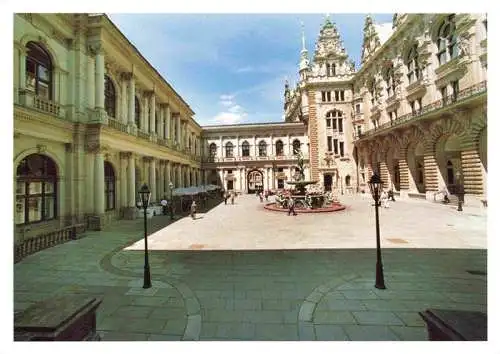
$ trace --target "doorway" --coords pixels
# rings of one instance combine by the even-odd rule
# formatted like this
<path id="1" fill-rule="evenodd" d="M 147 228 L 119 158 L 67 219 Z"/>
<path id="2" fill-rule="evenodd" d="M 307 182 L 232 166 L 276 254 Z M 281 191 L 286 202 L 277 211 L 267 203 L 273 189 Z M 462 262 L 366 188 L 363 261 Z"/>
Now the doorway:
<path id="1" fill-rule="evenodd" d="M 324 190 L 327 191 L 332 191 L 332 176 L 331 174 L 327 174 L 325 175 L 324 176 Z"/>
<path id="2" fill-rule="evenodd" d="M 253 170 L 248 173 L 247 178 L 247 185 L 248 193 L 251 193 L 250 194 L 254 193 L 258 190 L 262 190 L 263 188 L 263 173 L 258 170 Z"/>

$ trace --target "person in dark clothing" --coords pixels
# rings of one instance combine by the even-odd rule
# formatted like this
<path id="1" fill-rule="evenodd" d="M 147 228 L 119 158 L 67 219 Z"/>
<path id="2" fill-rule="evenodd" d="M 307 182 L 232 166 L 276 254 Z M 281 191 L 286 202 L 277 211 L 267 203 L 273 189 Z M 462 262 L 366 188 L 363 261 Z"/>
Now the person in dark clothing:
<path id="1" fill-rule="evenodd" d="M 229 197 L 227 192 L 225 192 L 224 195 L 224 200 L 226 206 L 227 204 L 228 197 Z"/>
<path id="2" fill-rule="evenodd" d="M 289 195 L 288 202 L 288 215 L 289 217 L 291 213 L 292 214 L 295 216 L 297 215 L 294 208 L 294 203 L 295 205 L 293 198 L 290 196 Z"/>

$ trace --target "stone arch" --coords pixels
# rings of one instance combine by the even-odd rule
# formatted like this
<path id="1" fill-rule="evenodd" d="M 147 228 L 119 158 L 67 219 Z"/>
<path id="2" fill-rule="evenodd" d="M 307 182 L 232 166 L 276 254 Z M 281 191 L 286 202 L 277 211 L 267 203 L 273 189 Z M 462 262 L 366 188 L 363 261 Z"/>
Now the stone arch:
<path id="1" fill-rule="evenodd" d="M 57 174 L 59 180 L 64 178 L 64 170 L 62 161 L 56 154 L 49 150 L 45 149 L 44 150 L 38 147 L 34 147 L 21 151 L 14 159 L 14 176 L 16 173 L 16 169 L 20 162 L 26 157 L 33 154 L 37 154 L 46 155 L 54 161 L 56 166 Z"/>
<path id="2" fill-rule="evenodd" d="M 42 45 L 49 55 L 54 69 L 60 69 L 60 61 L 54 50 L 50 45 L 48 41 L 44 36 L 32 33 L 27 33 L 21 38 L 19 42 L 22 48 L 26 48 L 27 44 L 30 42 L 34 42 Z"/>
<path id="3" fill-rule="evenodd" d="M 407 160 L 409 171 L 409 189 L 417 190 L 420 194 L 425 192 L 425 169 L 424 171 L 425 142 L 421 140 L 415 140 L 411 139 L 409 144 L 407 148 Z"/>

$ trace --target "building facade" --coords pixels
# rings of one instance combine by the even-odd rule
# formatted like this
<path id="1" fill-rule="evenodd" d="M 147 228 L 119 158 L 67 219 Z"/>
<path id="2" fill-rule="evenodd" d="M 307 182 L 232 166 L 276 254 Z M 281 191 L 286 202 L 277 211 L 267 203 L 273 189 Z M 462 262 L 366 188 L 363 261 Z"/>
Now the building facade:
<path id="1" fill-rule="evenodd" d="M 487 20 L 485 14 L 395 14 L 392 24 L 375 25 L 369 16 L 365 20 L 361 67 L 356 73 L 339 42 L 335 25 L 327 18 L 319 36 L 314 57 L 311 64 L 303 44 L 299 69 L 300 81 L 292 91 L 285 86 L 285 102 L 286 121 L 303 121 L 307 124 L 311 150 L 311 162 L 313 179 L 326 175 L 322 167 L 323 157 L 332 151 L 329 141 L 336 138 L 335 127 L 340 134 L 339 126 L 328 121 L 334 112 L 340 110 L 348 128 L 343 135 L 345 152 L 350 159 L 342 166 L 341 151 L 333 146 L 334 175 L 354 170 L 356 190 L 367 191 L 366 183 L 375 171 L 381 176 L 385 188 L 392 189 L 404 197 L 418 197 L 433 200 L 443 191 L 454 194 L 460 185 L 464 187 L 466 203 L 476 203 L 486 198 L 487 162 Z M 339 95 L 344 88 L 344 96 Z"/>
<path id="2" fill-rule="evenodd" d="M 253 193 L 257 190 L 275 190 L 287 188 L 286 181 L 294 180 L 297 167 L 297 154 L 301 152 L 307 167 L 309 158 L 307 133 L 304 124 L 300 123 L 272 123 L 204 126 L 202 138 L 203 148 L 203 158 L 202 167 L 204 175 L 204 182 L 220 185 L 227 190 L 232 190 L 243 193 Z M 305 167 L 305 178 L 309 179 L 309 168 Z"/>
<path id="3" fill-rule="evenodd" d="M 113 219 L 134 217 L 138 189 L 142 183 L 147 183 L 152 191 L 152 201 L 158 201 L 168 190 L 170 181 L 176 187 L 196 185 L 201 182 L 201 127 L 195 122 L 191 108 L 147 61 L 105 15 L 75 14 L 14 14 L 14 207 L 16 241 L 76 223 L 86 223 L 89 227 L 98 229 Z"/>

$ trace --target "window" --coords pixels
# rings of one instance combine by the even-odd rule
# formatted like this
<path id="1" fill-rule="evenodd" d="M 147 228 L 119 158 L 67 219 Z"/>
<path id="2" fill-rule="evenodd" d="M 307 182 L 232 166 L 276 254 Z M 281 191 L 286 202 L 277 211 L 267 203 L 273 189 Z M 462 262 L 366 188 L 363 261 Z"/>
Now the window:
<path id="1" fill-rule="evenodd" d="M 232 169 L 228 169 L 227 172 L 228 174 L 232 174 Z"/>
<path id="2" fill-rule="evenodd" d="M 104 163 L 105 183 L 105 209 L 106 211 L 115 209 L 115 177 L 114 170 L 112 166 L 109 162 L 105 161 Z"/>
<path id="3" fill-rule="evenodd" d="M 301 144 L 299 140 L 297 139 L 295 139 L 292 144 L 293 150 L 293 154 L 296 155 L 301 151 Z"/>
<path id="4" fill-rule="evenodd" d="M 340 156 L 343 157 L 344 155 L 344 143 L 345 142 L 341 141 L 339 143 Z"/>
<path id="5" fill-rule="evenodd" d="M 105 86 L 104 90 L 105 102 L 105 110 L 109 118 L 110 117 L 115 118 L 116 116 L 116 103 L 115 88 L 113 83 L 111 79 L 106 75 L 105 76 Z"/>
<path id="6" fill-rule="evenodd" d="M 343 133 L 343 118 L 338 118 L 338 129 L 339 133 Z"/>
<path id="7" fill-rule="evenodd" d="M 331 136 L 327 136 L 327 148 L 330 153 L 332 150 L 332 138 Z"/>
<path id="8" fill-rule="evenodd" d="M 233 157 L 233 144 L 231 142 L 227 142 L 229 143 L 226 143 L 225 148 L 225 153 L 226 157 Z"/>
<path id="9" fill-rule="evenodd" d="M 334 145 L 333 143 L 334 147 L 334 154 L 337 155 L 338 155 L 338 139 L 333 139 Z"/>
<path id="10" fill-rule="evenodd" d="M 141 126 L 141 110 L 139 100 L 136 96 L 135 99 L 135 123 L 138 129 L 139 128 L 140 130 Z"/>
<path id="11" fill-rule="evenodd" d="M 276 155 L 279 156 L 283 156 L 284 152 L 283 143 L 281 140 L 278 140 L 275 144 L 276 151 Z"/>
<path id="12" fill-rule="evenodd" d="M 340 100 L 340 96 L 339 91 L 336 90 L 335 93 L 335 101 L 339 101 Z"/>
<path id="13" fill-rule="evenodd" d="M 158 110 L 155 110 L 155 131 L 158 135 L 162 136 L 160 134 L 159 120 L 158 115 Z M 191 150 L 191 139 L 189 142 L 189 147 Z"/>
<path id="14" fill-rule="evenodd" d="M 321 92 L 322 98 L 322 102 L 325 102 L 326 100 L 326 92 L 324 91 Z"/>
<path id="15" fill-rule="evenodd" d="M 355 109 L 356 114 L 359 114 L 360 112 L 360 104 L 356 104 Z"/>
<path id="16" fill-rule="evenodd" d="M 35 92 L 36 95 L 48 100 L 52 100 L 52 93 L 53 89 L 52 84 L 52 64 L 50 56 L 44 48 L 35 42 L 28 42 L 26 47 L 27 51 L 26 62 L 26 89 Z"/>
<path id="17" fill-rule="evenodd" d="M 442 65 L 458 56 L 458 47 L 455 24 L 455 16 L 450 14 L 443 22 L 439 28 L 438 32 L 437 45 L 438 51 L 437 55 L 439 64 Z"/>
<path id="18" fill-rule="evenodd" d="M 332 64 L 331 69 L 331 76 L 335 76 L 336 74 L 336 64 Z"/>
<path id="19" fill-rule="evenodd" d="M 45 155 L 37 154 L 32 154 L 23 159 L 19 164 L 17 168 L 16 185 L 16 200 L 15 221 L 17 225 L 26 224 L 54 219 L 57 215 L 57 170 L 54 161 Z"/>
<path id="20" fill-rule="evenodd" d="M 331 127 L 331 119 L 327 118 L 326 121 L 326 125 L 327 127 Z"/>
<path id="21" fill-rule="evenodd" d="M 350 175 L 346 175 L 348 176 L 345 176 L 345 186 L 348 187 L 350 186 L 350 182 L 351 178 Z"/>
<path id="22" fill-rule="evenodd" d="M 418 57 L 417 44 L 415 44 L 409 51 L 407 56 L 406 59 L 406 64 L 408 72 L 407 75 L 409 85 L 410 84 L 416 81 L 420 78 L 421 74 L 419 68 L 418 61 Z"/>
<path id="23" fill-rule="evenodd" d="M 244 141 L 242 145 L 242 156 L 246 157 L 250 156 L 250 147 L 248 142 L 246 141 Z"/>
<path id="24" fill-rule="evenodd" d="M 386 85 L 387 97 L 392 97 L 395 93 L 395 89 L 396 87 L 394 77 L 394 69 L 392 63 L 391 63 L 390 67 L 385 71 L 384 75 L 384 79 L 386 83 Z"/>
<path id="25" fill-rule="evenodd" d="M 215 158 L 217 154 L 217 147 L 215 143 L 211 143 L 209 147 L 209 153 L 211 158 Z"/>
<path id="26" fill-rule="evenodd" d="M 337 119 L 332 119 L 332 128 L 333 130 L 337 130 Z"/>
<path id="27" fill-rule="evenodd" d="M 340 90 L 340 99 L 341 101 L 345 101 L 345 97 L 343 89 L 341 92 Z"/>
<path id="28" fill-rule="evenodd" d="M 330 76 L 331 65 L 330 64 L 326 64 L 326 75 L 329 76 Z"/>
<path id="29" fill-rule="evenodd" d="M 260 141 L 259 145 L 258 146 L 259 152 L 259 156 L 262 157 L 267 156 L 267 145 L 265 141 Z"/>
<path id="30" fill-rule="evenodd" d="M 327 102 L 331 102 L 331 93 L 332 92 L 328 91 L 326 93 Z"/>
<path id="31" fill-rule="evenodd" d="M 362 130 L 360 125 L 358 125 L 357 128 L 358 137 L 361 137 L 362 133 Z"/>

